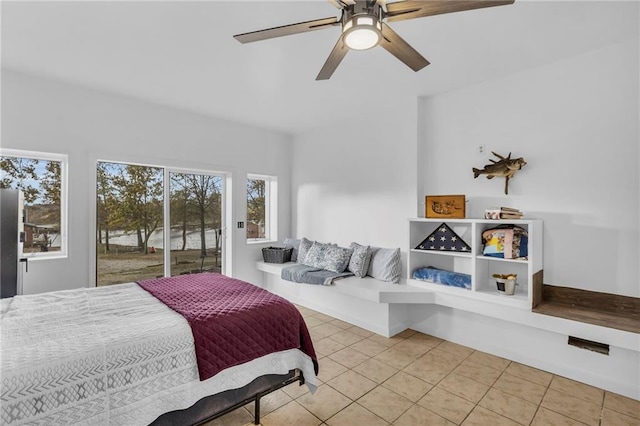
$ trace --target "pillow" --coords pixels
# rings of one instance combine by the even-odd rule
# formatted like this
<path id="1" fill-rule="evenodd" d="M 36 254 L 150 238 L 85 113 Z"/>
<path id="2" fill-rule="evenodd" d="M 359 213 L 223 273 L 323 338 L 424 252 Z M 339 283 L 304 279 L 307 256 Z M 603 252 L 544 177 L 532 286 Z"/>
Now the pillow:
<path id="1" fill-rule="evenodd" d="M 299 263 L 303 263 L 304 265 L 320 269 L 324 269 L 324 260 L 326 253 L 330 246 L 329 244 L 324 244 L 313 240 L 312 244 L 303 260 Z"/>
<path id="2" fill-rule="evenodd" d="M 330 245 L 325 252 L 324 258 L 322 262 L 322 269 L 338 273 L 344 272 L 348 265 L 352 256 L 353 250 L 349 248 L 340 247 L 336 245 Z"/>
<path id="3" fill-rule="evenodd" d="M 400 282 L 401 270 L 401 263 L 400 248 L 392 249 L 375 247 L 371 247 L 371 258 L 368 271 L 368 275 L 380 280 L 389 282 L 398 283 Z"/>
<path id="4" fill-rule="evenodd" d="M 292 263 L 293 262 L 297 262 L 299 248 L 301 240 L 299 239 L 285 238 L 284 240 L 284 244 L 285 248 L 293 248 L 291 258 Z"/>
<path id="5" fill-rule="evenodd" d="M 362 278 L 367 275 L 368 270 L 371 257 L 371 251 L 369 246 L 363 246 L 357 243 L 351 242 L 350 248 L 353 252 L 350 259 L 348 266 L 348 270 L 354 273 L 356 277 Z"/>
<path id="6" fill-rule="evenodd" d="M 303 237 L 300 241 L 298 248 L 297 259 L 297 263 L 304 263 L 305 258 L 307 254 L 313 243 L 314 242 L 307 239 L 307 238 Z"/>

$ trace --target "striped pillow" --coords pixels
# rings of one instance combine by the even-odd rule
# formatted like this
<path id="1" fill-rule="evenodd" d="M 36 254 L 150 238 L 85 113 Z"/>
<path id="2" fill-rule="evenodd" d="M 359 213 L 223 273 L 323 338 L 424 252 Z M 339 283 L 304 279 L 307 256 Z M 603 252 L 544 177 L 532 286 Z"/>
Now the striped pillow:
<path id="1" fill-rule="evenodd" d="M 371 259 L 367 275 L 371 276 L 377 279 L 384 281 L 396 283 L 400 283 L 401 270 L 402 268 L 400 250 L 399 248 L 393 249 L 375 247 L 371 247 Z"/>

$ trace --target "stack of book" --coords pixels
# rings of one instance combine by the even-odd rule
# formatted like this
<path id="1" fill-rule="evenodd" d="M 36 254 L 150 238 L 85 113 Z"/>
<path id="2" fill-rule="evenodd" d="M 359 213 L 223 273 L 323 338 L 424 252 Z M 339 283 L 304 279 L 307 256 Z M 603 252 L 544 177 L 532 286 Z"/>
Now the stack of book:
<path id="1" fill-rule="evenodd" d="M 524 215 L 522 212 L 517 209 L 509 207 L 491 207 L 485 210 L 485 219 L 522 219 Z"/>

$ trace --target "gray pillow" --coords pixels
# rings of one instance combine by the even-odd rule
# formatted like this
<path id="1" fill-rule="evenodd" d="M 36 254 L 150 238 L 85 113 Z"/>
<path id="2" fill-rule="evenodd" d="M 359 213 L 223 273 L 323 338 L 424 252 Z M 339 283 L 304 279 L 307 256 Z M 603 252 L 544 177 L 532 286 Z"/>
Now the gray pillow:
<path id="1" fill-rule="evenodd" d="M 351 242 L 350 248 L 353 252 L 350 259 L 348 267 L 349 271 L 353 272 L 356 277 L 362 278 L 367 275 L 369 267 L 371 256 L 371 251 L 369 246 L 363 246 L 355 242 Z"/>
<path id="2" fill-rule="evenodd" d="M 400 248 L 392 249 L 375 247 L 371 247 L 371 258 L 368 271 L 368 275 L 380 280 L 389 282 L 398 283 L 400 282 L 401 270 L 402 266 L 401 263 Z"/>
<path id="3" fill-rule="evenodd" d="M 284 244 L 285 248 L 293 248 L 292 252 L 291 261 L 293 262 L 297 262 L 299 248 L 301 240 L 299 239 L 285 238 L 284 240 Z"/>
<path id="4" fill-rule="evenodd" d="M 297 259 L 297 263 L 304 263 L 305 258 L 307 254 L 313 243 L 314 242 L 307 239 L 307 238 L 303 237 L 300 241 L 298 248 Z"/>
<path id="5" fill-rule="evenodd" d="M 331 245 L 322 243 L 313 240 L 312 244 L 301 263 L 308 266 L 321 269 L 324 269 L 324 261 L 327 250 L 331 247 L 329 246 Z"/>
<path id="6" fill-rule="evenodd" d="M 349 264 L 353 251 L 349 248 L 340 247 L 336 245 L 330 245 L 325 251 L 324 258 L 322 262 L 322 269 L 338 273 L 343 273 Z"/>

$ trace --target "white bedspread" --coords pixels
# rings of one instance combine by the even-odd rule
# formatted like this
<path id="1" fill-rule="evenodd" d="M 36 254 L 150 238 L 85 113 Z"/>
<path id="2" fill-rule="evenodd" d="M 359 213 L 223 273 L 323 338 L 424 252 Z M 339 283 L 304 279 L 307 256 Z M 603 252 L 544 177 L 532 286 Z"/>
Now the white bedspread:
<path id="1" fill-rule="evenodd" d="M 314 390 L 317 383 L 311 359 L 299 350 L 291 350 L 275 353 L 241 365 L 230 368 L 203 382 L 199 380 L 192 334 L 188 324 L 184 318 L 167 307 L 134 283 L 99 288 L 62 291 L 14 297 L 8 306 L 4 303 L 0 325 L 0 423 L 8 425 L 147 425 L 165 412 L 189 407 L 202 397 L 246 385 L 258 376 L 269 374 L 284 374 L 295 367 L 302 371 L 309 386 Z"/>

